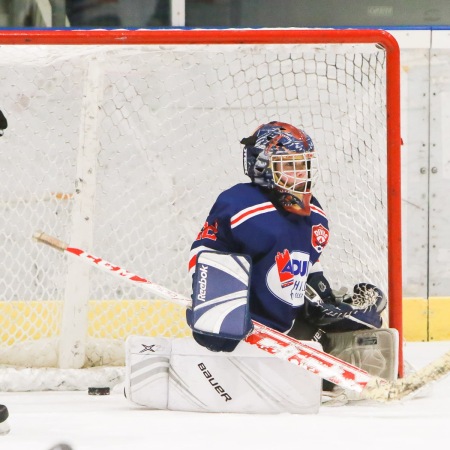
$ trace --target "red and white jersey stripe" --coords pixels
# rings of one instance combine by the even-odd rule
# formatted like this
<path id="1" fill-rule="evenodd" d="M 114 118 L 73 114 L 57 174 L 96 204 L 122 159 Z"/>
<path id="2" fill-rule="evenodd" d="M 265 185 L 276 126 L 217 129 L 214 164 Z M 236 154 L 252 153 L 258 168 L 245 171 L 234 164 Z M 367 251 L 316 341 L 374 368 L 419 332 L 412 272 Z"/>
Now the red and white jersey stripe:
<path id="1" fill-rule="evenodd" d="M 276 210 L 275 206 L 270 202 L 264 202 L 244 209 L 238 212 L 238 213 L 231 217 L 230 224 L 232 229 L 238 226 L 243 223 L 247 220 L 264 213 L 271 212 Z"/>
<path id="2" fill-rule="evenodd" d="M 311 211 L 316 213 L 320 215 L 326 219 L 327 219 L 327 217 L 324 211 L 320 208 L 312 204 L 310 206 Z"/>

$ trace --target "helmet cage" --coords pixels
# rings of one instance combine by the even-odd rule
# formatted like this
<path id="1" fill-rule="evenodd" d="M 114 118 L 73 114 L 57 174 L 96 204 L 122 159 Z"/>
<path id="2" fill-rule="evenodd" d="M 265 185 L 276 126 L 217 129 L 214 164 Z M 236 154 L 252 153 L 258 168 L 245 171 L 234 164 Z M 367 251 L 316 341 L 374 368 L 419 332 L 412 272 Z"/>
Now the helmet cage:
<path id="1" fill-rule="evenodd" d="M 309 194 L 316 178 L 318 173 L 318 161 L 315 152 L 306 152 L 302 153 L 272 154 L 270 157 L 270 169 L 274 185 L 281 190 L 295 194 Z"/>

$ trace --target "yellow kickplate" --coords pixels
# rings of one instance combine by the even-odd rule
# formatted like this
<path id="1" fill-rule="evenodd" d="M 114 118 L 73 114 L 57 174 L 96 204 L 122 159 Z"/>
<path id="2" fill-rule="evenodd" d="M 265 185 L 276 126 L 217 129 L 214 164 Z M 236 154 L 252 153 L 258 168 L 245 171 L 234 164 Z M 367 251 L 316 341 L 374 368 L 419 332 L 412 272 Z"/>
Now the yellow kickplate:
<path id="1" fill-rule="evenodd" d="M 449 322 L 450 314 L 450 297 L 430 297 L 429 299 L 419 298 L 403 298 L 403 329 L 405 341 L 427 341 L 450 340 L 450 326 Z"/>
<path id="2" fill-rule="evenodd" d="M 438 340 L 450 340 L 450 297 L 431 297 L 429 300 L 429 341 Z"/>
<path id="3" fill-rule="evenodd" d="M 421 298 L 403 298 L 403 331 L 404 339 L 409 342 L 416 341 L 428 341 L 428 303 L 427 299 Z"/>

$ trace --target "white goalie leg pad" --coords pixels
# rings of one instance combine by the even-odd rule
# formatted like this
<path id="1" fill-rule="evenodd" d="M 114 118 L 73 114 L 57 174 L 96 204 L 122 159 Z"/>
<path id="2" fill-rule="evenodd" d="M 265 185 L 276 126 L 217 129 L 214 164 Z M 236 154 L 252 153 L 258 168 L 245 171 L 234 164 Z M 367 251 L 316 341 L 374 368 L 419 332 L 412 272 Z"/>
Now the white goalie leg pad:
<path id="1" fill-rule="evenodd" d="M 126 340 L 126 361 L 125 396 L 134 403 L 153 409 L 167 409 L 179 411 L 247 413 L 281 413 L 285 412 L 303 414 L 317 413 L 320 407 L 322 378 L 263 352 L 244 342 L 240 343 L 233 353 L 214 353 L 197 344 L 193 338 L 172 339 L 131 336 Z M 321 349 L 320 344 L 307 343 Z"/>
<path id="2" fill-rule="evenodd" d="M 252 413 L 317 413 L 320 405 L 322 379 L 287 362 L 264 353 L 242 341 L 235 350 L 229 354 L 211 352 L 197 344 L 192 338 L 173 339 L 170 371 L 168 408 L 172 410 L 207 412 Z M 321 348 L 319 343 L 316 348 Z"/>
<path id="3" fill-rule="evenodd" d="M 167 409 L 168 399 L 169 371 L 171 348 L 171 339 L 158 337 L 131 336 L 127 338 L 125 347 L 126 353 L 125 388 L 125 394 L 128 400 L 139 405 L 147 407 L 151 409 Z"/>
<path id="4" fill-rule="evenodd" d="M 366 370 L 369 374 L 383 378 L 389 381 L 394 381 L 398 375 L 398 365 L 399 337 L 397 329 L 386 328 L 373 330 L 362 330 L 350 332 L 336 333 L 327 333 L 330 340 L 330 353 L 335 356 L 343 360 Z"/>

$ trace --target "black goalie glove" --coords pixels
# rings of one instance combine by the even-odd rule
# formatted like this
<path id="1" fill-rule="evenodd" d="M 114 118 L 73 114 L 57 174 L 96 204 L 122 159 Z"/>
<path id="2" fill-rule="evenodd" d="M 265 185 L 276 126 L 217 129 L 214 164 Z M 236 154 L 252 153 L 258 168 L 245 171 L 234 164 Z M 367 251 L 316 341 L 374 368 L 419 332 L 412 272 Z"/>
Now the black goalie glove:
<path id="1" fill-rule="evenodd" d="M 309 278 L 305 294 L 305 306 L 304 310 L 306 319 L 310 322 L 318 326 L 325 326 L 340 323 L 343 325 L 343 330 L 377 327 L 381 327 L 381 319 L 380 314 L 385 308 L 387 303 L 387 299 L 381 290 L 372 284 L 366 283 L 360 283 L 354 286 L 352 295 L 347 294 L 347 289 L 343 288 L 338 291 L 332 290 L 329 284 L 322 273 L 316 274 Z M 313 287 L 316 286 L 318 290 Z"/>
<path id="2" fill-rule="evenodd" d="M 354 309 L 361 310 L 366 310 L 372 309 L 379 313 L 380 313 L 387 307 L 387 299 L 383 292 L 377 287 L 368 283 L 357 283 L 353 289 L 353 295 L 344 294 L 342 301 L 351 305 Z"/>

